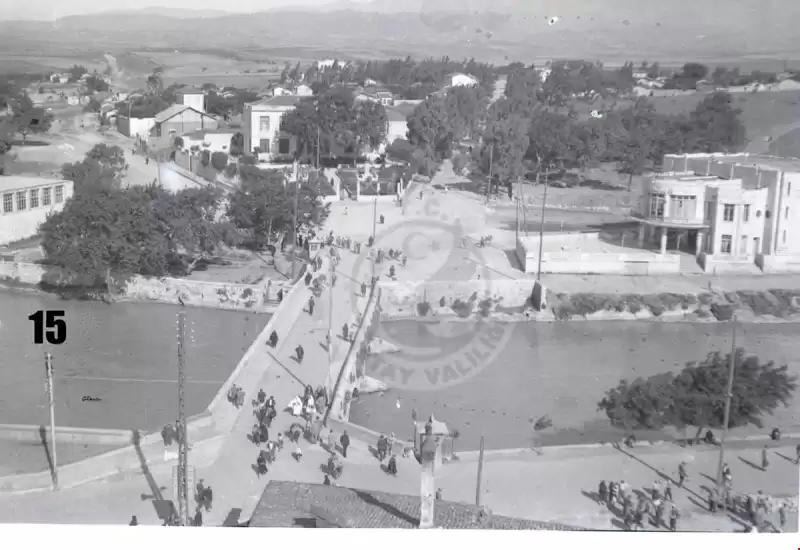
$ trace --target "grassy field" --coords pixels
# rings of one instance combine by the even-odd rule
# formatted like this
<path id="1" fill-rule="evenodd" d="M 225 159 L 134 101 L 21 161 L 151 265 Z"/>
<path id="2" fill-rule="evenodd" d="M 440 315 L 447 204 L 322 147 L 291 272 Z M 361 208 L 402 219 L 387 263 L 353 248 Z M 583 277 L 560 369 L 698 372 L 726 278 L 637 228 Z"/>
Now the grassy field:
<path id="1" fill-rule="evenodd" d="M 777 91 L 775 92 L 743 93 L 733 93 L 735 107 L 741 110 L 741 119 L 746 128 L 748 140 L 758 139 L 771 135 L 773 128 L 795 121 L 800 121 L 800 91 Z M 687 113 L 694 109 L 697 105 L 707 94 L 702 92 L 691 94 L 648 98 L 654 105 L 658 111 L 667 114 Z M 615 104 L 620 109 L 632 104 L 633 100 L 604 101 L 599 100 L 589 104 L 581 102 L 575 105 L 576 111 L 587 113 L 594 109 L 602 110 L 610 108 Z"/>

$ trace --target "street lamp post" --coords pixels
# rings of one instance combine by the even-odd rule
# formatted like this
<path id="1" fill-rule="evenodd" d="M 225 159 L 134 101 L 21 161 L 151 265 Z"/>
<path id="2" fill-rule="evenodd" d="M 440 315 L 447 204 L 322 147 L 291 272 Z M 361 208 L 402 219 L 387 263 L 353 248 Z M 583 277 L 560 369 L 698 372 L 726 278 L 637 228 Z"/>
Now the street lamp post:
<path id="1" fill-rule="evenodd" d="M 735 370 L 736 340 L 736 315 L 734 314 L 732 318 L 732 345 L 729 360 L 729 367 L 724 414 L 724 422 L 720 445 L 717 478 L 717 486 L 721 489 L 723 485 L 723 472 L 725 444 L 730 422 L 730 411 Z"/>

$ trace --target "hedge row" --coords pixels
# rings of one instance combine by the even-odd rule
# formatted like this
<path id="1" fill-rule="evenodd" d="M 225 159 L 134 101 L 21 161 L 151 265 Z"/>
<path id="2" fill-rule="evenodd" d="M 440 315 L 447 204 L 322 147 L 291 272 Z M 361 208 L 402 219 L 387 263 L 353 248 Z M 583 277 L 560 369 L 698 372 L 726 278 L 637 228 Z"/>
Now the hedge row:
<path id="1" fill-rule="evenodd" d="M 644 295 L 632 294 L 620 295 L 581 293 L 576 294 L 557 294 L 557 303 L 553 309 L 556 318 L 560 320 L 567 320 L 574 316 L 588 316 L 602 311 L 627 312 L 635 314 L 646 309 L 655 316 L 661 316 L 665 311 L 682 310 L 686 311 L 698 304 L 699 300 L 695 294 L 684 294 L 664 293 L 656 295 Z"/>

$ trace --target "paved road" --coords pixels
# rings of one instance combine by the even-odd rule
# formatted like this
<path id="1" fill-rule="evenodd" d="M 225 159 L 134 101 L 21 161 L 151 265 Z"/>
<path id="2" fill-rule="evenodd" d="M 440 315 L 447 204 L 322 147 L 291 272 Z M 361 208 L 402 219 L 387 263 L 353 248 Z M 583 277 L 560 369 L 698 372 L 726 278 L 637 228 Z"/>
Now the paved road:
<path id="1" fill-rule="evenodd" d="M 685 449 L 673 446 L 647 448 L 639 447 L 628 455 L 610 447 L 585 449 L 571 448 L 556 450 L 546 449 L 541 457 L 530 451 L 521 455 L 488 455 L 483 472 L 482 503 L 489 506 L 494 513 L 599 529 L 616 529 L 620 527 L 617 515 L 594 502 L 593 497 L 601 480 L 627 481 L 633 489 L 652 488 L 653 482 L 664 476 L 676 479 L 679 462 L 687 460 L 690 479 L 685 489 L 674 489 L 675 502 L 681 513 L 679 530 L 733 531 L 742 529 L 743 520 L 723 514 L 713 516 L 707 512 L 705 497 L 708 493 L 705 488 L 712 487 L 719 457 L 717 450 L 704 447 Z M 794 444 L 774 448 L 770 453 L 770 466 L 766 472 L 759 470 L 761 443 L 747 448 L 740 447 L 725 454 L 732 471 L 735 491 L 748 493 L 760 490 L 774 496 L 798 496 L 798 466 L 789 459 L 794 457 Z M 475 502 L 477 460 L 473 453 L 443 467 L 437 481 L 447 500 Z M 790 512 L 790 529 L 797 532 L 797 512 Z M 770 520 L 777 522 L 777 513 Z"/>

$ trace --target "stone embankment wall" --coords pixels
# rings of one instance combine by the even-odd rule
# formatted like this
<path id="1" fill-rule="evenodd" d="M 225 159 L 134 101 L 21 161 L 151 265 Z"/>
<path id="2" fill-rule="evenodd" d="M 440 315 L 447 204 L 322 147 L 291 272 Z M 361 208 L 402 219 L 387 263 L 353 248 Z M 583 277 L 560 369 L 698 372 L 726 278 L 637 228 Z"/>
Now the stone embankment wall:
<path id="1" fill-rule="evenodd" d="M 120 301 L 148 301 L 171 304 L 177 304 L 182 301 L 185 305 L 223 309 L 265 312 L 273 313 L 278 305 L 278 291 L 282 288 L 285 295 L 292 288 L 291 281 L 266 281 L 262 284 L 253 285 L 168 278 L 150 278 L 134 276 L 123 289 L 115 291 L 115 298 Z M 0 280 L 6 280 L 29 285 L 45 284 L 56 287 L 61 286 L 59 281 L 75 281 L 69 274 L 55 267 L 19 262 L 0 262 Z"/>
<path id="2" fill-rule="evenodd" d="M 372 290 L 362 310 L 359 303 L 357 309 L 364 312 L 360 315 L 354 313 L 350 323 L 358 322 L 356 331 L 342 363 L 336 363 L 341 365 L 333 384 L 327 388 L 329 393 L 332 397 L 328 413 L 328 418 L 336 421 L 345 422 L 349 421 L 350 406 L 352 402 L 353 389 L 359 387 L 361 379 L 365 376 L 365 367 L 369 352 L 369 343 L 376 334 L 381 316 L 380 301 L 381 288 L 376 286 Z"/>

